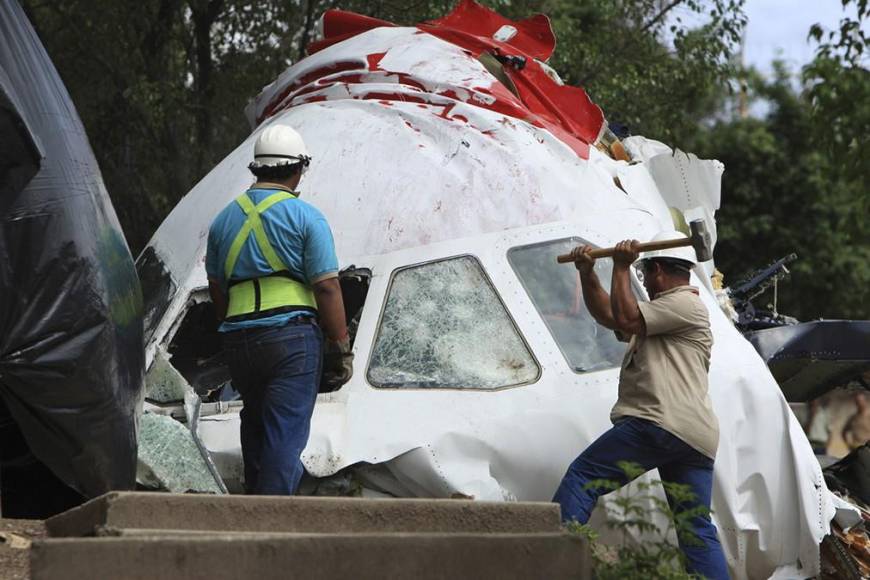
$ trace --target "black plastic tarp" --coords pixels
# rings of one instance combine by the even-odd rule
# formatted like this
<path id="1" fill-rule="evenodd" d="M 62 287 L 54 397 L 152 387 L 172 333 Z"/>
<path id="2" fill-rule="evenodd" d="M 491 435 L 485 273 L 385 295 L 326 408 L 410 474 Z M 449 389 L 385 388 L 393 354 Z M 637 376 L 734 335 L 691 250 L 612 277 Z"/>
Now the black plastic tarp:
<path id="1" fill-rule="evenodd" d="M 12 0 L 0 0 L 0 396 L 20 429 L 32 453 L 66 483 L 86 496 L 134 487 L 136 462 L 136 408 L 142 392 L 144 362 L 141 292 L 128 248 L 77 112 L 45 50 L 20 7 Z"/>
<path id="2" fill-rule="evenodd" d="M 866 504 L 870 505 L 870 441 L 853 451 L 843 459 L 827 467 L 823 471 L 826 482 L 830 488 L 839 491 L 843 491 L 855 496 Z"/>

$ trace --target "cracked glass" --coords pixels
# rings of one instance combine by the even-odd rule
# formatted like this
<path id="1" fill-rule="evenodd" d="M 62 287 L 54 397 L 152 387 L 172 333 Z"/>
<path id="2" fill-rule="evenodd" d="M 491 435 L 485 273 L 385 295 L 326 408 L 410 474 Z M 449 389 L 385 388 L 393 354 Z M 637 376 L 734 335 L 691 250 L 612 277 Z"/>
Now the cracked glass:
<path id="1" fill-rule="evenodd" d="M 394 274 L 386 300 L 368 371 L 368 380 L 373 386 L 395 388 L 426 388 L 493 389 L 535 382 L 541 370 L 478 261 L 469 255 L 403 268 Z"/>

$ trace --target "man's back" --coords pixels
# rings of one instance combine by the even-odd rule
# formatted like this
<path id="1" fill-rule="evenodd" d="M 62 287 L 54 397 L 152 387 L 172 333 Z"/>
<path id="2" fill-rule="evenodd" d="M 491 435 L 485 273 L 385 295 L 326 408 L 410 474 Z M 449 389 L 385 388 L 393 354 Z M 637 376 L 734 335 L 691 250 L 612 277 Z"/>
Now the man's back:
<path id="1" fill-rule="evenodd" d="M 309 286 L 325 278 L 333 277 L 338 269 L 332 234 L 327 222 L 319 210 L 299 199 L 292 198 L 280 201 L 261 213 L 260 218 L 268 240 L 290 277 Z M 227 288 L 226 261 L 232 244 L 248 217 L 237 201 L 233 201 L 220 212 L 210 227 L 206 263 L 208 278 L 220 281 Z M 231 272 L 231 280 L 245 280 L 263 277 L 274 273 L 257 241 L 255 235 L 251 234 L 244 243 Z M 280 325 L 299 313 L 290 313 L 248 322 L 226 323 L 221 327 L 221 331 L 254 326 Z M 256 186 L 245 193 L 255 206 L 280 190 Z"/>

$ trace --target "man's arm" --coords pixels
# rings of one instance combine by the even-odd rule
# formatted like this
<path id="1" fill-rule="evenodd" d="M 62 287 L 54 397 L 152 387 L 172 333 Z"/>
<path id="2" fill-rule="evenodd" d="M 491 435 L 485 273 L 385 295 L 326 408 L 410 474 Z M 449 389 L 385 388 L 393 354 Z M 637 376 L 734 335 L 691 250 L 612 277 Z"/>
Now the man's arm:
<path id="1" fill-rule="evenodd" d="M 337 277 L 331 277 L 313 284 L 314 297 L 317 304 L 320 325 L 328 341 L 336 343 L 348 339 L 345 311 L 340 284 Z"/>
<path id="2" fill-rule="evenodd" d="M 637 258 L 639 254 L 637 247 L 640 243 L 635 240 L 626 240 L 617 244 L 613 259 L 614 264 L 613 268 L 610 299 L 612 315 L 616 325 L 616 329 L 624 333 L 643 336 L 646 332 L 645 323 L 634 294 L 631 289 L 629 270 L 630 266 Z"/>
<path id="3" fill-rule="evenodd" d="M 318 310 L 319 324 L 325 335 L 323 367 L 324 371 L 323 379 L 327 385 L 339 386 L 350 380 L 353 375 L 353 356 L 346 324 L 346 317 L 341 288 L 337 275 L 338 263 L 332 234 L 326 219 L 318 214 L 317 218 L 307 221 L 304 255 L 306 277 L 311 283 Z"/>
<path id="4" fill-rule="evenodd" d="M 599 280 L 594 271 L 594 259 L 588 254 L 593 249 L 586 244 L 573 249 L 571 253 L 576 268 L 580 276 L 582 294 L 587 310 L 598 323 L 607 328 L 612 330 L 617 328 L 611 311 L 610 298 L 601 285 Z"/>
<path id="5" fill-rule="evenodd" d="M 211 278 L 208 279 L 210 297 L 215 309 L 216 316 L 219 323 L 223 322 L 226 316 L 228 304 L 227 296 L 219 282 Z"/>
<path id="6" fill-rule="evenodd" d="M 346 325 L 346 317 L 340 284 L 337 277 L 332 277 L 313 283 L 313 290 L 318 309 L 320 325 L 326 337 L 324 353 L 324 380 L 328 385 L 339 386 L 349 381 L 353 375 L 353 364 L 354 356 L 351 350 L 349 337 Z"/>

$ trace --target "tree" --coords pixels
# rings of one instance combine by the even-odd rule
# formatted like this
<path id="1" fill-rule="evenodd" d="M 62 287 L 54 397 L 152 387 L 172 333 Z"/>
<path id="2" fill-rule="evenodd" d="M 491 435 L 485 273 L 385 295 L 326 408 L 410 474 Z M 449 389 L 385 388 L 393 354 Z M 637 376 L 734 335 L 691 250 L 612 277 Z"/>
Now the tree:
<path id="1" fill-rule="evenodd" d="M 866 0 L 843 0 L 843 6 L 853 5 L 856 11 L 855 18 L 848 17 L 841 20 L 839 29 L 827 31 L 817 24 L 810 28 L 809 37 L 820 43 L 814 61 L 803 70 L 803 79 L 807 87 L 806 95 L 811 103 L 815 134 L 829 158 L 838 160 L 835 167 L 844 177 L 862 178 L 870 165 L 870 151 L 865 145 L 867 136 L 870 132 L 870 73 L 867 69 L 868 61 L 866 21 L 870 11 Z M 867 203 L 869 196 L 864 196 L 863 205 L 857 209 L 865 211 L 870 208 Z"/>
<path id="2" fill-rule="evenodd" d="M 870 74 L 867 69 L 865 24 L 868 14 L 868 0 L 843 0 L 843 6 L 853 5 L 855 16 L 842 19 L 837 30 L 827 31 L 815 24 L 807 36 L 819 43 L 814 60 L 801 71 L 801 83 L 781 64 L 775 65 L 775 77 L 768 82 L 753 71 L 746 72 L 751 98 L 767 102 L 770 111 L 761 118 L 735 118 L 722 120 L 707 131 L 700 131 L 691 147 L 702 156 L 723 160 L 726 168 L 722 186 L 722 208 L 718 215 L 719 236 L 716 263 L 733 283 L 743 275 L 793 251 L 800 257 L 792 267 L 792 279 L 780 292 L 780 310 L 804 319 L 823 318 L 870 318 L 870 226 L 866 219 L 870 203 L 866 187 L 870 155 L 865 145 L 870 129 Z"/>
<path id="3" fill-rule="evenodd" d="M 699 136 L 693 148 L 701 156 L 719 159 L 726 167 L 722 187 L 722 207 L 717 216 L 719 238 L 716 251 L 717 267 L 726 274 L 726 281 L 735 282 L 745 274 L 793 251 L 798 254 L 799 260 L 793 264 L 791 280 L 779 291 L 779 310 L 799 318 L 867 318 L 870 298 L 870 228 L 856 207 L 866 203 L 865 182 L 862 176 L 842 171 L 839 154 L 819 146 L 817 122 L 810 89 L 795 90 L 792 75 L 778 63 L 775 78 L 769 82 L 753 72 L 748 83 L 752 98 L 766 100 L 771 108 L 764 118 L 738 118 L 721 121 Z"/>
<path id="4" fill-rule="evenodd" d="M 22 3 L 66 84 L 81 115 L 133 254 L 140 250 L 181 196 L 250 132 L 242 111 L 247 100 L 288 66 L 296 48 L 292 37 L 303 17 L 299 5 L 275 0 L 253 4 L 232 0 L 68 0 L 39 3 L 29 0 Z"/>
<path id="5" fill-rule="evenodd" d="M 581 85 L 603 109 L 608 120 L 627 124 L 633 133 L 646 135 L 681 147 L 702 121 L 717 111 L 729 89 L 729 81 L 734 72 L 732 62 L 739 48 L 740 36 L 745 23 L 741 0 L 686 1 L 626 0 L 596 0 L 583 2 L 551 2 L 554 25 L 559 44 L 552 63 L 568 83 Z"/>
<path id="6" fill-rule="evenodd" d="M 21 0 L 77 105 L 132 251 L 137 254 L 179 199 L 251 131 L 242 113 L 246 102 L 306 51 L 320 13 L 337 6 L 404 25 L 444 16 L 455 4 L 455 0 L 265 0 L 254 3 L 244 0 Z M 744 20 L 738 0 L 489 0 L 483 2 L 512 18 L 524 18 L 538 12 L 550 14 L 560 43 L 551 62 L 571 84 L 582 83 L 611 120 L 625 122 L 636 132 L 681 143 L 701 119 L 715 111 L 731 68 L 730 61 Z M 684 23 L 682 17 L 698 19 L 707 15 L 697 26 Z"/>

